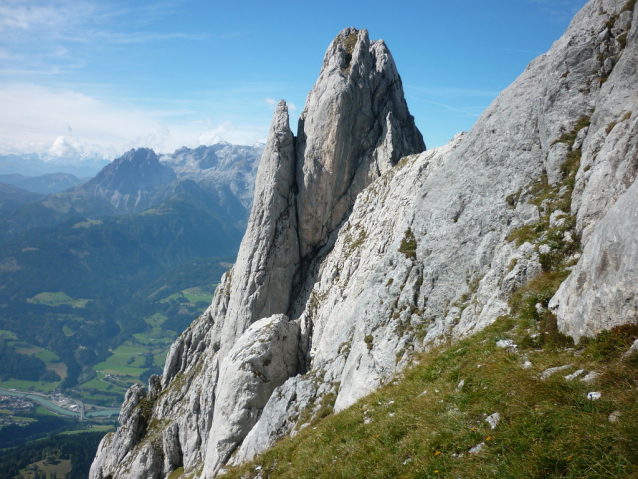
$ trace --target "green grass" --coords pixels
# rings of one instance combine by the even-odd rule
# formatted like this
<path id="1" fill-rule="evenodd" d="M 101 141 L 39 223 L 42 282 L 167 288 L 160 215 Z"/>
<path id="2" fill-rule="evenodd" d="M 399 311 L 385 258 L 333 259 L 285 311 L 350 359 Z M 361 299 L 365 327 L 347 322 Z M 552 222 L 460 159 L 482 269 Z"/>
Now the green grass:
<path id="1" fill-rule="evenodd" d="M 62 292 L 42 292 L 27 300 L 27 302 L 37 304 L 42 304 L 50 306 L 71 305 L 72 307 L 83 308 L 91 299 L 74 299 Z"/>
<path id="2" fill-rule="evenodd" d="M 61 435 L 73 435 L 85 433 L 100 432 L 105 432 L 103 433 L 112 432 L 116 430 L 115 426 L 111 425 L 94 425 L 88 429 L 81 429 L 70 431 L 64 431 L 58 434 Z"/>
<path id="3" fill-rule="evenodd" d="M 36 413 L 42 415 L 53 416 L 57 416 L 55 417 L 59 416 L 50 411 L 46 408 L 40 405 L 37 405 L 36 408 Z"/>
<path id="4" fill-rule="evenodd" d="M 571 131 L 567 133 L 562 134 L 560 138 L 556 140 L 553 144 L 558 143 L 567 143 L 571 148 L 576 138 L 577 134 L 581 129 L 590 125 L 590 116 L 584 116 L 579 119 L 576 123 Z"/>
<path id="5" fill-rule="evenodd" d="M 47 364 L 51 364 L 52 363 L 60 360 L 60 359 L 54 352 L 47 350 L 42 350 L 36 354 L 37 357 Z"/>
<path id="6" fill-rule="evenodd" d="M 324 420 L 316 418 L 293 439 L 284 439 L 252 463 L 232 470 L 225 478 L 256 477 L 255 467 L 259 465 L 264 478 L 457 478 L 603 478 L 636 477 L 638 470 L 638 357 L 622 362 L 620 355 L 630 344 L 631 334 L 600 339 L 604 343 L 623 344 L 603 359 L 597 359 L 593 342 L 581 345 L 576 351 L 551 347 L 523 349 L 515 352 L 495 347 L 496 340 L 510 338 L 520 345 L 535 327 L 534 321 L 502 317 L 497 323 L 469 339 L 437 347 L 420 358 L 398 383 L 388 385 L 335 416 L 327 406 Z M 601 371 L 602 375 L 595 383 L 588 385 L 578 380 L 568 381 L 563 377 L 579 368 Z M 538 377 L 547 368 L 570 363 L 575 366 L 544 381 Z M 498 411 L 503 419 L 493 431 L 484 418 Z M 594 403 L 586 398 L 589 391 L 600 391 L 603 397 Z M 485 442 L 484 452 L 472 456 L 467 450 Z M 607 417 L 614 411 L 621 411 L 621 420 L 612 424 Z M 526 357 L 533 363 L 530 369 L 520 367 Z M 456 388 L 462 378 L 466 382 L 461 389 Z"/>
<path id="7" fill-rule="evenodd" d="M 14 346 L 17 353 L 24 354 L 33 354 L 37 356 L 40 353 L 44 351 L 43 349 L 37 346 L 31 345 L 27 343 L 21 343 L 20 345 L 14 344 L 12 345 Z"/>
<path id="8" fill-rule="evenodd" d="M 151 349 L 160 347 L 164 347 L 171 344 L 176 336 L 177 333 L 165 331 L 160 327 L 153 327 L 150 332 L 140 333 L 134 334 L 133 337 L 137 343 L 150 350 Z"/>
<path id="9" fill-rule="evenodd" d="M 64 477 L 70 472 L 72 465 L 71 466 L 71 460 L 57 460 L 55 464 L 49 464 L 44 460 L 35 463 L 44 474 L 46 474 L 46 477 Z M 31 471 L 21 471 L 21 478 L 35 478 L 35 472 Z"/>
<path id="10" fill-rule="evenodd" d="M 159 366 L 157 367 L 163 368 L 165 363 L 166 357 L 168 353 L 168 350 L 164 351 L 164 352 L 157 354 L 154 355 L 154 365 Z"/>
<path id="11" fill-rule="evenodd" d="M 161 326 L 168 318 L 160 313 L 156 313 L 151 316 L 146 318 L 145 317 L 145 322 L 151 326 L 154 327 Z"/>
<path id="12" fill-rule="evenodd" d="M 18 338 L 16 334 L 14 332 L 6 330 L 0 330 L 0 339 L 5 340 L 17 340 Z"/>
<path id="13" fill-rule="evenodd" d="M 10 420 L 15 421 L 27 422 L 28 423 L 37 421 L 37 419 L 29 417 L 24 417 L 12 415 L 10 419 Z M 47 411 L 47 412 L 50 416 L 52 414 Z"/>
<path id="14" fill-rule="evenodd" d="M 116 389 L 114 385 L 114 389 L 108 391 L 109 393 L 114 392 L 119 392 L 120 396 L 119 397 L 103 394 L 96 393 L 79 388 L 77 389 L 77 393 L 83 398 L 83 402 L 88 406 L 92 405 L 97 402 L 98 403 L 105 403 L 101 405 L 104 405 L 110 407 L 112 403 L 118 403 L 116 407 L 120 406 L 123 399 L 124 394 L 126 390 L 122 388 Z M 130 385 L 131 384 L 135 381 L 131 381 Z"/>
<path id="15" fill-rule="evenodd" d="M 167 302 L 171 300 L 176 300 L 179 298 L 185 298 L 189 304 L 194 305 L 198 302 L 204 301 L 209 304 L 212 300 L 213 294 L 205 291 L 198 287 L 192 287 L 173 294 L 162 300 L 159 302 Z M 153 315 L 157 317 L 157 314 Z"/>
<path id="16" fill-rule="evenodd" d="M 408 259 L 416 260 L 417 241 L 410 227 L 405 231 L 404 237 L 401 242 L 399 249 L 399 252 L 403 253 Z"/>
<path id="17" fill-rule="evenodd" d="M 37 391 L 42 392 L 49 392 L 56 389 L 60 382 L 42 382 L 36 381 L 18 380 L 13 379 L 9 380 L 0 382 L 0 388 L 9 389 L 13 388 L 18 390 L 27 392 L 31 388 Z"/>
<path id="18" fill-rule="evenodd" d="M 81 385 L 81 389 L 91 389 L 107 391 L 112 392 L 117 392 L 124 393 L 126 392 L 124 388 L 120 387 L 113 383 L 102 380 L 105 376 L 104 373 L 98 372 L 97 377 Z"/>
<path id="19" fill-rule="evenodd" d="M 134 346 L 128 344 L 120 346 L 112 351 L 113 354 L 104 361 L 94 366 L 94 370 L 118 376 L 128 376 L 137 379 L 143 371 L 139 366 L 144 363 L 144 358 L 140 355 L 146 353 L 148 349 L 141 346 Z M 129 364 L 130 358 L 134 360 Z"/>

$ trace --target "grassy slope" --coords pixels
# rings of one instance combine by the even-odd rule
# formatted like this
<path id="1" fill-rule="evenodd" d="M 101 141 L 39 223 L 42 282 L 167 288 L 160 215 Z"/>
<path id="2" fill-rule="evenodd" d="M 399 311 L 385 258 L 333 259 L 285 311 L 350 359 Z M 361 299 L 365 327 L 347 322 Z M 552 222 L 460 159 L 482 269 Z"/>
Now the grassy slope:
<path id="1" fill-rule="evenodd" d="M 521 198 L 541 208 L 541 219 L 513 231 L 507 239 L 519 245 L 530 241 L 539 253 L 542 273 L 521 288 L 509 299 L 513 317 L 501 317 L 493 326 L 466 340 L 433 348 L 399 379 L 335 416 L 328 401 L 294 439 L 284 439 L 255 462 L 231 471 L 227 477 L 336 478 L 438 477 L 463 478 L 533 478 L 556 477 L 573 478 L 638 477 L 638 353 L 622 361 L 621 356 L 638 336 L 638 326 L 628 326 L 600 334 L 595 340 L 583 340 L 579 346 L 558 331 L 556 318 L 546 306 L 577 260 L 581 241 L 574 230 L 575 218 L 566 213 L 563 225 L 550 225 L 550 216 L 555 210 L 570 212 L 575 176 L 580 164 L 580 150 L 571 150 L 578 131 L 589 123 L 589 117 L 583 117 L 558 141 L 567 143 L 571 151 L 562 167 L 563 180 L 557 186 L 548 185 L 546 176 L 506 200 L 513 209 Z M 590 385 L 577 379 L 568 382 L 564 377 L 580 368 L 603 373 Z M 547 368 L 571 364 L 569 368 L 541 381 L 540 374 Z M 495 412 L 501 413 L 502 421 L 494 431 L 484 419 Z M 400 246 L 406 255 L 417 248 L 406 230 L 406 241 Z M 497 340 L 512 339 L 519 347 L 508 350 L 496 347 Z M 587 392 L 602 392 L 601 400 L 587 400 Z M 469 455 L 469 449 L 484 442 L 483 452 Z M 619 410 L 620 419 L 610 423 L 609 415 Z M 549 245 L 549 252 L 540 254 L 541 245 Z M 532 368 L 521 368 L 526 359 L 532 362 Z"/>
<path id="2" fill-rule="evenodd" d="M 463 341 L 438 347 L 423 356 L 399 379 L 337 415 L 332 414 L 329 404 L 293 439 L 284 439 L 253 463 L 231 471 L 226 477 L 257 477 L 256 466 L 261 466 L 262 477 L 293 478 L 369 478 L 408 477 L 421 478 L 450 477 L 541 478 L 545 477 L 598 478 L 637 477 L 638 466 L 638 353 L 623 361 L 622 354 L 629 346 L 637 331 L 625 330 L 602 334 L 598 339 L 576 348 L 558 349 L 553 347 L 507 350 L 496 346 L 497 340 L 511 338 L 518 344 L 525 344 L 537 323 L 533 321 L 502 318 L 487 330 Z M 564 377 L 577 369 L 595 370 L 603 374 L 589 385 L 579 380 L 567 381 Z M 541 381 L 540 375 L 546 368 L 574 364 L 568 369 Z M 493 431 L 484 418 L 498 411 L 503 418 Z M 597 401 L 587 400 L 587 392 L 600 391 L 603 397 Z M 480 454 L 468 454 L 469 449 L 481 443 L 487 445 Z M 607 417 L 616 410 L 621 413 L 620 419 L 612 424 Z M 521 366 L 527 358 L 533 365 L 528 370 Z M 466 382 L 459 390 L 458 385 L 462 379 Z"/>

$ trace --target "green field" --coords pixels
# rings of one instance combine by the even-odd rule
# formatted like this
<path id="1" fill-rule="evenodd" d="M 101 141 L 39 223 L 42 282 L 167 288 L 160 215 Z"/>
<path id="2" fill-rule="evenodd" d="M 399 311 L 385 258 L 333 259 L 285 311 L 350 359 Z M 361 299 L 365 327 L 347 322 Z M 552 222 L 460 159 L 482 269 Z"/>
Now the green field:
<path id="1" fill-rule="evenodd" d="M 154 364 L 158 367 L 163 369 L 165 363 L 166 357 L 168 353 L 168 349 L 167 348 L 164 352 L 157 354 L 154 355 Z"/>
<path id="2" fill-rule="evenodd" d="M 44 471 L 47 477 L 65 477 L 71 470 L 71 460 L 55 460 L 56 464 L 48 464 L 47 460 L 43 460 L 29 466 L 28 470 L 21 471 L 21 478 L 36 478 L 36 472 L 29 469 L 37 466 L 37 470 Z"/>
<path id="3" fill-rule="evenodd" d="M 46 408 L 40 405 L 37 405 L 36 408 L 36 413 L 42 415 L 58 416 L 56 414 L 50 411 Z"/>
<path id="4" fill-rule="evenodd" d="M 17 340 L 17 335 L 14 333 L 10 331 L 6 330 L 0 330 L 0 339 L 5 340 Z"/>
<path id="5" fill-rule="evenodd" d="M 52 351 L 41 349 L 36 355 L 37 357 L 47 364 L 50 364 L 55 362 L 59 362 L 60 358 L 54 353 Z"/>
<path id="6" fill-rule="evenodd" d="M 133 384 L 141 381 L 141 376 L 145 374 L 144 381 L 148 376 L 150 367 L 153 373 L 159 374 L 164 365 L 168 350 L 179 333 L 172 329 L 183 329 L 182 323 L 187 322 L 203 311 L 212 300 L 213 295 L 201 287 L 190 287 L 182 290 L 162 300 L 163 305 L 154 313 L 144 319 L 147 326 L 146 331 L 131 335 L 130 339 L 111 351 L 112 355 L 92 367 L 97 376 L 73 388 L 86 405 L 111 406 L 122 400 L 127 388 Z M 67 365 L 60 361 L 60 357 L 53 352 L 23 341 L 13 332 L 0 330 L 0 339 L 4 339 L 20 353 L 34 355 L 45 363 L 48 370 L 54 371 L 63 381 L 67 376 Z M 62 292 L 43 292 L 29 299 L 28 302 L 50 306 L 70 305 L 74 307 L 84 307 L 88 300 L 77 300 Z M 61 382 L 46 383 L 36 381 L 10 380 L 0 383 L 0 387 L 21 390 L 33 390 L 46 393 L 55 390 Z M 68 337 L 76 333 L 75 327 L 64 324 L 63 333 Z"/>
<path id="7" fill-rule="evenodd" d="M 130 359 L 132 358 L 134 362 L 139 359 L 139 355 L 146 353 L 146 348 L 139 346 L 134 346 L 129 343 L 122 345 L 112 351 L 112 355 L 103 362 L 95 365 L 94 369 L 108 374 L 119 375 L 119 373 L 128 375 L 133 374 L 139 374 L 138 367 L 131 364 Z"/>
<path id="8" fill-rule="evenodd" d="M 162 325 L 168 318 L 164 315 L 160 313 L 156 313 L 149 317 L 145 318 L 145 322 L 151 326 L 153 327 L 157 327 Z"/>
<path id="9" fill-rule="evenodd" d="M 91 428 L 71 431 L 64 431 L 58 434 L 61 435 L 73 435 L 85 433 L 98 432 L 104 432 L 106 433 L 115 431 L 115 426 L 111 425 L 93 425 Z"/>
<path id="10" fill-rule="evenodd" d="M 0 388 L 9 389 L 16 389 L 22 391 L 26 391 L 33 390 L 43 392 L 49 392 L 55 390 L 58 386 L 60 382 L 42 382 L 38 381 L 16 380 L 13 379 L 9 380 L 0 382 Z"/>
<path id="11" fill-rule="evenodd" d="M 166 298 L 160 301 L 163 302 L 167 302 L 171 300 L 178 300 L 178 298 L 183 298 L 187 300 L 193 306 L 197 303 L 203 301 L 210 304 L 213 298 L 213 294 L 203 290 L 198 287 L 192 287 L 173 294 Z M 216 287 L 216 284 L 212 285 Z"/>
<path id="12" fill-rule="evenodd" d="M 19 342 L 17 343 L 12 343 L 17 353 L 24 354 L 32 354 L 37 356 L 40 353 L 44 351 L 42 348 L 36 346 L 30 345 L 26 343 Z"/>
<path id="13" fill-rule="evenodd" d="M 42 292 L 27 300 L 27 302 L 38 304 L 44 304 L 50 306 L 70 305 L 77 308 L 83 308 L 91 299 L 74 299 L 62 292 Z"/>

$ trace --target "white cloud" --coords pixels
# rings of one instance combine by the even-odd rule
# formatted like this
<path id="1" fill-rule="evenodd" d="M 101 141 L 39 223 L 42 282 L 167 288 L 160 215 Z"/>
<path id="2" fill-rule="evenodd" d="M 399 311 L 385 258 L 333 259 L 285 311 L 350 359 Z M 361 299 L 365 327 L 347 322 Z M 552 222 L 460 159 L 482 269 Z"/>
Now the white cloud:
<path id="1" fill-rule="evenodd" d="M 268 130 L 268 123 L 253 123 L 240 128 L 230 121 L 208 121 L 187 110 L 146 110 L 125 102 L 107 102 L 75 91 L 59 91 L 33 85 L 17 84 L 4 86 L 0 84 L 0 140 L 0 153 L 21 153 L 30 152 L 47 153 L 57 156 L 72 156 L 76 154 L 96 153 L 108 158 L 113 158 L 132 148 L 149 147 L 159 152 L 171 152 L 182 146 L 194 147 L 223 140 L 238 144 L 251 144 L 264 138 Z"/>
<path id="2" fill-rule="evenodd" d="M 229 121 L 227 121 L 215 126 L 210 130 L 205 132 L 198 137 L 198 144 L 205 145 L 210 145 L 222 141 L 227 141 L 234 144 L 253 144 L 259 141 L 264 141 L 263 137 L 260 134 L 261 132 L 254 128 L 240 128 Z"/>
<path id="3" fill-rule="evenodd" d="M 70 144 L 67 140 L 65 136 L 58 136 L 52 145 L 50 149 L 49 147 L 48 153 L 53 156 L 60 157 L 72 157 L 77 156 L 82 153 L 80 144 L 76 142 L 75 145 Z"/>

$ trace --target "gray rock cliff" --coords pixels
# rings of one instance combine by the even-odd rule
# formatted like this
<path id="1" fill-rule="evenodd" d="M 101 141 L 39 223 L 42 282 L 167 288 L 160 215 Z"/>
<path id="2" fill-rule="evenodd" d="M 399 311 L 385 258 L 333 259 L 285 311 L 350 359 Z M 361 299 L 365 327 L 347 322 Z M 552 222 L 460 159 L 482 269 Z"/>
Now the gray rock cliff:
<path id="1" fill-rule="evenodd" d="M 576 16 L 563 36 L 488 107 L 470 132 L 457 135 L 445 146 L 424 152 L 422 139 L 407 111 L 395 65 L 383 42 L 370 42 L 365 30 L 344 29 L 329 47 L 318 82 L 309 95 L 296 139 L 290 131 L 285 103 L 278 104 L 260 166 L 250 222 L 235 266 L 225 275 L 208 310 L 189 327 L 171 347 L 161 380 L 152 379 L 148 394 L 140 386 L 129 390 L 117 432 L 105 436 L 91 470 L 91 478 L 165 477 L 178 467 L 199 478 L 216 477 L 225 464 L 239 464 L 256 456 L 284 435 L 294 435 L 327 404 L 341 411 L 394 377 L 410 362 L 412 354 L 436 343 L 472 334 L 510 312 L 509 298 L 559 261 L 567 277 L 553 298 L 545 298 L 534 307 L 555 312 L 559 328 L 577 339 L 624 322 L 636 322 L 635 284 L 638 259 L 636 252 L 636 140 L 638 25 L 632 3 L 619 0 L 591 0 Z"/>
<path id="2" fill-rule="evenodd" d="M 136 422 L 127 415 L 116 433 L 103 441 L 91 471 L 91 477 L 163 477 L 179 466 L 188 471 L 200 470 L 203 477 L 214 477 L 258 421 L 274 390 L 306 367 L 301 348 L 299 321 L 289 321 L 287 315 L 307 278 L 307 266 L 351 211 L 358 193 L 404 156 L 425 150 L 422 137 L 407 109 L 398 72 L 383 41 L 370 42 L 366 30 L 345 29 L 326 52 L 323 70 L 310 95 L 300 123 L 298 139 L 293 136 L 285 102 L 278 103 L 258 170 L 252 211 L 235 266 L 225 274 L 209 309 L 184 332 L 171 347 L 160 383 L 154 379 L 153 392 L 136 403 L 133 394 L 123 409 L 139 410 L 139 402 L 151 416 Z M 311 237 L 303 233 L 316 225 L 320 234 Z M 318 214 L 308 213 L 317 205 L 329 205 Z M 322 122 L 325 111 L 330 111 L 334 122 Z M 318 164 L 329 170 L 316 172 Z M 350 50 L 355 56 L 344 62 Z"/>

